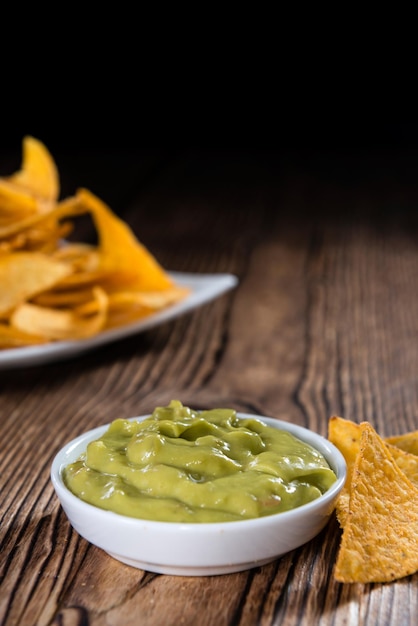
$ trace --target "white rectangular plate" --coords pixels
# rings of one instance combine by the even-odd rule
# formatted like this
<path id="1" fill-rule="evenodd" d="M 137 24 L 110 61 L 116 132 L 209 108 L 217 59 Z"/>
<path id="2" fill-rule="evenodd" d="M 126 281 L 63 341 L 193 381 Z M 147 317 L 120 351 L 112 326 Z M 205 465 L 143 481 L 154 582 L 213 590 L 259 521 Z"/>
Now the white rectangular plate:
<path id="1" fill-rule="evenodd" d="M 41 345 L 10 349 L 0 351 L 0 370 L 22 368 L 27 366 L 40 365 L 75 357 L 93 349 L 144 331 L 176 318 L 216 298 L 237 285 L 238 281 L 237 277 L 231 274 L 201 274 L 169 272 L 174 281 L 179 285 L 188 287 L 192 290 L 187 298 L 159 312 L 137 322 L 124 326 L 105 331 L 88 339 L 56 342 Z"/>

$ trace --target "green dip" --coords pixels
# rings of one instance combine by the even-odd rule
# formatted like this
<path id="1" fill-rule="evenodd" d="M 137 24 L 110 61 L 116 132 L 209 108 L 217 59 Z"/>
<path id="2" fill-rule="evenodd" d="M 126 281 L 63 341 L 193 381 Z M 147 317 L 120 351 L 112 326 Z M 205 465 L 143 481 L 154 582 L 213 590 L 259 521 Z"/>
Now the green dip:
<path id="1" fill-rule="evenodd" d="M 135 518 L 174 522 L 215 522 L 234 521 L 265 516 L 295 508 L 316 499 L 334 484 L 336 476 L 321 453 L 288 432 L 269 426 L 255 418 L 239 418 L 233 409 L 192 410 L 174 399 L 167 407 L 157 407 L 149 418 L 142 420 L 115 419 L 102 437 L 88 444 L 86 452 L 75 462 L 65 467 L 63 476 L 66 485 L 76 496 L 93 505 Z"/>

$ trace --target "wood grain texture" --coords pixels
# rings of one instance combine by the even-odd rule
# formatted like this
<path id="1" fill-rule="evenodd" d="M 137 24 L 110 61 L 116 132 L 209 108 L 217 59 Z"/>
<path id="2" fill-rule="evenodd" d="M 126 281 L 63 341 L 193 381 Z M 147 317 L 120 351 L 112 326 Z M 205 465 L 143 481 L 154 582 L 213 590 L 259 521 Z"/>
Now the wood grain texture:
<path id="1" fill-rule="evenodd" d="M 341 532 L 335 519 L 310 543 L 261 568 L 235 574 L 205 578 L 172 577 L 143 572 L 118 563 L 73 532 L 54 495 L 49 475 L 52 458 L 63 444 L 82 432 L 118 417 L 141 415 L 175 397 L 196 409 L 222 405 L 295 422 L 326 435 L 328 418 L 335 413 L 355 421 L 368 420 L 385 436 L 418 428 L 418 192 L 409 155 L 402 158 L 380 155 L 309 160 L 255 155 L 184 155 L 168 160 L 140 160 L 115 170 L 111 161 L 77 171 L 77 163 L 65 159 L 67 186 L 83 171 L 96 192 L 118 212 L 168 269 L 195 272 L 231 272 L 239 276 L 239 287 L 192 313 L 147 332 L 75 359 L 35 368 L 0 372 L 0 419 L 2 438 L 0 461 L 0 623 L 4 626 L 131 626 L 213 626 L 322 625 L 413 626 L 418 610 L 417 575 L 386 585 L 343 585 L 333 580 L 333 568 Z M 90 234 L 88 225 L 80 225 L 80 233 Z"/>

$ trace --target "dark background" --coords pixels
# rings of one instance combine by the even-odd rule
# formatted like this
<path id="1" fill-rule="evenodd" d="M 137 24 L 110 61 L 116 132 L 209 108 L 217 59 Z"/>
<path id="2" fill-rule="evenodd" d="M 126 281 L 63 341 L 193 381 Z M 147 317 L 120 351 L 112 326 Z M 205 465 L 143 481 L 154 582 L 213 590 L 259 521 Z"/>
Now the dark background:
<path id="1" fill-rule="evenodd" d="M 137 153 L 155 151 L 194 149 L 204 151 L 226 151 L 253 152 L 259 150 L 274 153 L 294 155 L 301 151 L 327 151 L 339 154 L 381 150 L 414 149 L 418 146 L 418 120 L 384 121 L 370 119 L 350 120 L 345 117 L 328 120 L 312 118 L 282 116 L 279 111 L 275 113 L 261 107 L 251 110 L 227 109 L 223 110 L 176 108 L 172 111 L 137 107 L 137 110 L 120 108 L 102 110 L 98 107 L 73 115 L 67 110 L 62 118 L 59 111 L 37 115 L 19 117 L 17 113 L 7 119 L 7 112 L 3 114 L 4 124 L 0 131 L 0 150 L 11 151 L 18 149 L 23 135 L 30 134 L 42 140 L 50 149 L 78 153 L 85 151 Z"/>
<path id="2" fill-rule="evenodd" d="M 2 116 L 5 121 L 0 130 L 0 176 L 12 173 L 20 166 L 23 137 L 28 134 L 40 139 L 50 151 L 57 163 L 61 178 L 61 191 L 64 196 L 72 194 L 77 186 L 86 186 L 111 205 L 115 212 L 120 212 L 117 203 L 123 201 L 122 188 L 141 187 L 149 178 L 156 177 L 169 164 L 183 160 L 188 163 L 188 170 L 182 169 L 182 185 L 186 187 L 200 168 L 205 177 L 201 186 L 202 193 L 218 175 L 226 182 L 230 176 L 233 185 L 245 184 L 248 176 L 277 178 L 300 174 L 303 180 L 318 181 L 322 189 L 339 187 L 340 192 L 366 188 L 380 197 L 373 204 L 381 206 L 381 212 L 414 211 L 418 192 L 418 120 L 377 120 L 373 118 L 350 120 L 347 115 L 330 119 L 286 114 L 261 102 L 256 106 L 227 105 L 221 102 L 184 101 L 176 102 L 172 95 L 154 106 L 144 105 L 140 95 L 125 108 L 122 100 L 114 106 L 83 100 L 61 109 L 53 103 L 24 115 L 3 107 Z M 403 204 L 381 201 L 392 187 L 396 187 L 398 198 L 403 187 L 408 200 Z M 323 202 L 323 211 L 352 212 L 352 206 L 334 203 L 328 207 Z"/>
<path id="3" fill-rule="evenodd" d="M 330 119 L 284 115 L 278 110 L 266 109 L 260 104 L 255 108 L 221 107 L 182 105 L 162 107 L 143 107 L 140 102 L 126 110 L 120 103 L 118 107 L 83 106 L 74 111 L 69 107 L 65 108 L 61 117 L 59 109 L 47 109 L 40 114 L 21 115 L 18 111 L 12 112 L 0 103 L 0 110 L 4 121 L 0 130 L 0 153 L 20 155 L 22 136 L 29 134 L 43 141 L 54 156 L 61 153 L 76 155 L 89 154 L 122 154 L 135 156 L 145 154 L 177 154 L 187 151 L 216 155 L 251 154 L 277 155 L 297 161 L 305 156 L 326 155 L 338 157 L 370 155 L 387 157 L 405 154 L 414 162 L 418 152 L 418 120 L 385 121 L 370 119 L 351 120 L 346 116 Z"/>

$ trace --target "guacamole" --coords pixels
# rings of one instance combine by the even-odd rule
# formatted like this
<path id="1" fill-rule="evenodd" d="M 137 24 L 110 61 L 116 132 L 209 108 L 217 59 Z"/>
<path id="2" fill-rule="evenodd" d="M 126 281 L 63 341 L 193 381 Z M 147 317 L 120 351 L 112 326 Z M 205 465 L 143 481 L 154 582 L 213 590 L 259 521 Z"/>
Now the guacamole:
<path id="1" fill-rule="evenodd" d="M 86 452 L 75 462 L 65 467 L 63 474 L 64 482 L 74 495 L 95 506 L 131 517 L 158 521 L 199 523 L 234 521 L 260 517 L 293 509 L 319 497 L 335 482 L 336 476 L 321 453 L 289 432 L 266 425 L 261 419 L 238 417 L 235 410 L 225 408 L 197 411 L 184 406 L 176 399 L 165 407 L 157 407 L 150 416 L 142 420 L 115 419 L 102 437 L 88 444 Z"/>

